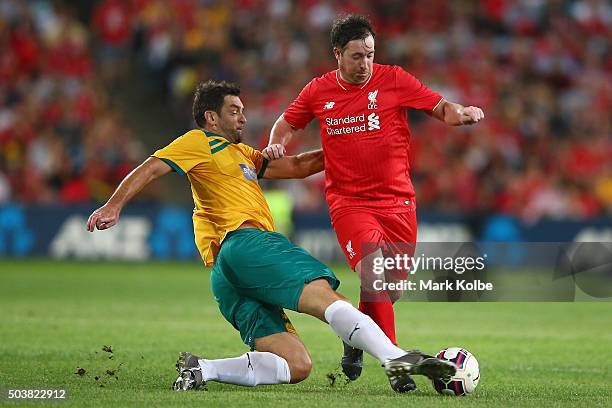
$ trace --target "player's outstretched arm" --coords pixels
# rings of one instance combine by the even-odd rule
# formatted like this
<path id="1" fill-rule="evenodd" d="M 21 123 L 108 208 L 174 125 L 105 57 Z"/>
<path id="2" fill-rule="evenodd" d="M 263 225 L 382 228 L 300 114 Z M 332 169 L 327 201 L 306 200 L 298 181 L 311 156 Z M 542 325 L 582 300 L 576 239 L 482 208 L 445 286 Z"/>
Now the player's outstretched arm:
<path id="1" fill-rule="evenodd" d="M 295 156 L 285 156 L 279 159 L 269 162 L 263 177 L 269 179 L 279 179 L 300 178 L 304 178 L 321 171 L 324 169 L 324 155 L 322 150 L 318 148 L 318 150 L 302 153 Z"/>
<path id="2" fill-rule="evenodd" d="M 273 126 L 270 134 L 270 138 L 268 146 L 262 152 L 265 158 L 270 161 L 278 159 L 284 156 L 285 152 L 285 147 L 297 131 L 285 119 L 281 114 Z"/>
<path id="3" fill-rule="evenodd" d="M 95 229 L 102 230 L 107 229 L 115 225 L 118 221 L 120 213 L 125 204 L 132 198 L 147 184 L 157 178 L 171 171 L 171 167 L 161 160 L 155 157 L 150 157 L 125 177 L 109 199 L 105 205 L 95 210 L 90 216 L 87 223 L 87 230 L 91 232 Z"/>
<path id="4" fill-rule="evenodd" d="M 477 123 L 483 119 L 484 119 L 484 114 L 481 108 L 473 106 L 465 107 L 456 103 L 449 102 L 443 99 L 432 112 L 432 116 L 441 121 L 449 125 L 454 126 L 469 125 Z"/>

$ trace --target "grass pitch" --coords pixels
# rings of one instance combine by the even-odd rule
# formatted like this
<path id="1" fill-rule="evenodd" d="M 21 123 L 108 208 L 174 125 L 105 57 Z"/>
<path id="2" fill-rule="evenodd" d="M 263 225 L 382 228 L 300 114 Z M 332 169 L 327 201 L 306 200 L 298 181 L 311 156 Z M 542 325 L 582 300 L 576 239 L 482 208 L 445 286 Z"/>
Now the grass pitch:
<path id="1" fill-rule="evenodd" d="M 238 334 L 220 315 L 210 292 L 208 271 L 196 263 L 101 263 L 0 260 L 0 389 L 17 389 L 66 388 L 70 398 L 60 406 L 186 406 L 193 403 L 205 406 L 314 406 L 339 407 L 420 406 L 610 406 L 612 402 L 612 303 L 402 303 L 396 306 L 399 346 L 421 349 L 432 353 L 449 346 L 462 346 L 474 353 L 480 362 L 482 380 L 474 395 L 462 398 L 439 396 L 424 378 L 417 377 L 418 390 L 406 396 L 392 392 L 378 363 L 368 355 L 362 377 L 356 383 L 346 384 L 340 379 L 331 387 L 326 374 L 337 370 L 341 349 L 340 342 L 326 325 L 310 317 L 290 313 L 291 319 L 311 352 L 314 368 L 310 378 L 301 384 L 250 388 L 210 383 L 205 391 L 178 393 L 169 388 L 175 377 L 174 364 L 179 351 L 186 350 L 211 358 L 237 356 L 247 351 Z M 345 267 L 334 268 L 342 282 L 340 290 L 354 301 L 357 297 L 358 281 Z M 6 398 L 0 404 L 40 406 L 40 402 L 7 403 Z"/>

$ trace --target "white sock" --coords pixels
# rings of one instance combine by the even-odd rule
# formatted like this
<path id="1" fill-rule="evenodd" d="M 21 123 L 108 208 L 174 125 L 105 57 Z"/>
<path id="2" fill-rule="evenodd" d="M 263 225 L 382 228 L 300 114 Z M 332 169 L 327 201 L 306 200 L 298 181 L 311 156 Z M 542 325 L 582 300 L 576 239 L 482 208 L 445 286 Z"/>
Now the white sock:
<path id="1" fill-rule="evenodd" d="M 255 386 L 259 384 L 281 384 L 290 382 L 290 371 L 286 360 L 281 357 L 269 352 L 248 352 L 239 357 L 213 360 L 203 359 L 198 360 L 201 368 L 204 381 L 215 381 L 225 383 L 247 386 Z"/>
<path id="2" fill-rule="evenodd" d="M 397 358 L 407 353 L 393 344 L 375 322 L 368 316 L 364 314 L 347 302 L 338 299 L 325 310 L 325 318 L 333 330 L 343 341 L 351 346 L 362 350 L 373 356 L 382 362 L 388 359 Z"/>

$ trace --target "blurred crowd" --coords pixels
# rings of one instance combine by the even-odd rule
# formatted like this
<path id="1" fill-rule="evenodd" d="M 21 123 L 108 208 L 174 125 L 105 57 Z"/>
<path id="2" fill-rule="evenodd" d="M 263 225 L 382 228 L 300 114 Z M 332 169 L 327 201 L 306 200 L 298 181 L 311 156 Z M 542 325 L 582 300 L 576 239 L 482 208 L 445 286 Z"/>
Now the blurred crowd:
<path id="1" fill-rule="evenodd" d="M 369 15 L 377 30 L 376 62 L 400 65 L 451 101 L 483 107 L 487 118 L 474 127 L 450 128 L 418 112 L 410 112 L 412 175 L 419 209 L 458 213 L 505 212 L 532 223 L 543 217 L 584 219 L 612 213 L 612 53 L 612 6 L 607 0 L 414 0 L 345 1 L 341 0 L 102 0 L 89 12 L 89 21 L 79 22 L 67 7 L 45 1 L 24 2 L 4 0 L 0 4 L 0 39 L 3 51 L 0 64 L 0 196 L 26 202 L 41 202 L 98 199 L 146 154 L 109 103 L 108 87 L 123 79 L 128 65 L 173 108 L 174 120 L 187 128 L 193 124 L 190 115 L 193 89 L 199 80 L 210 78 L 231 80 L 241 83 L 248 120 L 246 142 L 261 148 L 267 144 L 269 129 L 278 116 L 311 78 L 336 68 L 329 44 L 329 28 L 336 15 L 351 12 Z M 299 181 L 280 185 L 291 190 L 297 210 L 325 209 L 322 175 Z M 320 146 L 318 126 L 313 122 L 288 149 L 293 153 Z"/>
<path id="2" fill-rule="evenodd" d="M 58 2 L 1 0 L 0 5 L 0 43 L 2 51 L 0 55 L 0 203 L 11 200 L 24 203 L 39 204 L 57 203 L 70 204 L 104 200 L 124 176 L 144 157 L 145 151 L 139 142 L 135 140 L 120 113 L 112 107 L 105 83 L 99 74 L 95 57 L 92 53 L 92 35 L 88 25 L 78 20 L 72 9 Z"/>

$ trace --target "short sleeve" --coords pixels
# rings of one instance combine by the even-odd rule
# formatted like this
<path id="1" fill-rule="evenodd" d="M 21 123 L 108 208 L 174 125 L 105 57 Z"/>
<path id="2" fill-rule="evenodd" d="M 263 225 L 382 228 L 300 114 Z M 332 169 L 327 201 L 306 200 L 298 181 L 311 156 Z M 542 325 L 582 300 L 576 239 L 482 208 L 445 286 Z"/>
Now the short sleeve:
<path id="1" fill-rule="evenodd" d="M 263 154 L 258 150 L 255 149 L 250 146 L 241 143 L 240 145 L 241 149 L 245 155 L 252 161 L 255 167 L 258 178 L 263 177 L 268 164 L 268 160 L 264 158 Z"/>
<path id="2" fill-rule="evenodd" d="M 304 87 L 298 96 L 289 106 L 283 114 L 284 119 L 294 128 L 298 129 L 302 129 L 306 127 L 314 117 L 314 115 L 311 109 L 311 96 L 314 79 Z"/>
<path id="3" fill-rule="evenodd" d="M 154 152 L 152 156 L 160 159 L 170 166 L 173 170 L 182 175 L 187 173 L 197 165 L 210 163 L 211 159 L 211 153 L 207 138 L 203 132 L 195 130 L 187 133 L 177 138 L 167 146 Z"/>
<path id="4" fill-rule="evenodd" d="M 398 94 L 399 102 L 400 106 L 406 108 L 411 108 L 425 111 L 430 114 L 433 110 L 442 99 L 441 95 L 431 90 L 412 75 L 397 65 L 395 68 L 396 74 L 396 90 Z"/>

